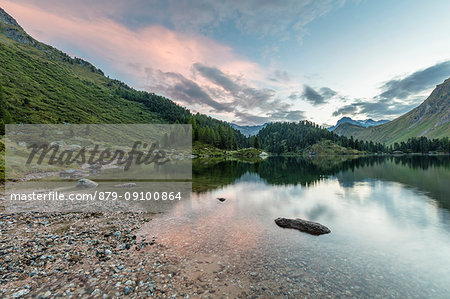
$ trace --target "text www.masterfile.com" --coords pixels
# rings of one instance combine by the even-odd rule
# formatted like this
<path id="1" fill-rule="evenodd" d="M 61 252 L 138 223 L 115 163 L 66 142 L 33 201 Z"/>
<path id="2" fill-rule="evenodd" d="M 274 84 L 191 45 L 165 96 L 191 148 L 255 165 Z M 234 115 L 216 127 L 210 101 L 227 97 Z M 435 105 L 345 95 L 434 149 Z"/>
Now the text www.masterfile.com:
<path id="1" fill-rule="evenodd" d="M 181 200 L 182 198 L 181 192 L 171 191 L 167 191 L 159 192 L 161 191 L 135 192 L 123 192 L 125 193 L 102 191 L 96 191 L 92 193 L 64 193 L 56 191 L 52 191 L 48 192 L 15 193 L 9 195 L 9 200 L 20 201 L 63 201 L 67 200 L 72 201 L 93 201 L 98 200 L 102 201 L 115 200 L 131 200 L 135 201 L 152 200 L 158 201 L 159 200 L 166 201 Z"/>

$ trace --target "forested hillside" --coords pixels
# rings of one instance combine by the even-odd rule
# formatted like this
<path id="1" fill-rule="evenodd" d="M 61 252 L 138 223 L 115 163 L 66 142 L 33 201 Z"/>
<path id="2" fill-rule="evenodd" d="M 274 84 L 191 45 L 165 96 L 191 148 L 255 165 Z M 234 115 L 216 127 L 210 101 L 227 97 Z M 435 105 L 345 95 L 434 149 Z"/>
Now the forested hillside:
<path id="1" fill-rule="evenodd" d="M 327 152 L 331 149 L 330 142 L 322 142 L 325 141 L 330 141 L 334 144 L 342 147 L 370 153 L 392 153 L 399 151 L 406 153 L 450 152 L 449 137 L 430 139 L 423 137 L 417 138 L 413 137 L 399 143 L 395 143 L 388 146 L 384 144 L 371 141 L 366 141 L 355 139 L 352 137 L 340 136 L 309 121 L 303 121 L 296 123 L 273 123 L 261 130 L 257 136 L 258 141 L 263 149 L 273 153 L 299 153 L 313 145 L 330 147 L 323 152 Z M 342 152 L 342 148 L 336 148 L 335 154 Z"/>
<path id="2" fill-rule="evenodd" d="M 274 153 L 294 153 L 302 151 L 309 146 L 317 143 L 322 140 L 330 140 L 343 147 L 347 147 L 361 151 L 376 152 L 382 152 L 386 150 L 383 144 L 354 140 L 353 137 L 349 138 L 343 136 L 339 136 L 336 134 L 311 122 L 307 121 L 302 121 L 297 123 L 291 123 L 287 122 L 283 123 L 273 123 L 268 125 L 259 132 L 257 136 L 260 144 L 262 148 Z"/>

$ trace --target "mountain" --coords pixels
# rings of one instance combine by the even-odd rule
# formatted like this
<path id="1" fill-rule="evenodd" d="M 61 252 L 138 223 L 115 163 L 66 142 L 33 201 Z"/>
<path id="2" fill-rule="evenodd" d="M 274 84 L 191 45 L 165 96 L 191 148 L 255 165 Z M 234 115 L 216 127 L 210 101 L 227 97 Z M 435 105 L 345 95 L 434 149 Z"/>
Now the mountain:
<path id="1" fill-rule="evenodd" d="M 241 126 L 236 124 L 230 123 L 230 126 L 235 129 L 240 131 L 243 135 L 248 136 L 246 137 L 257 135 L 260 130 L 266 127 L 269 123 L 264 123 L 263 125 L 245 126 Z"/>
<path id="2" fill-rule="evenodd" d="M 194 130 L 197 136 L 199 131 L 214 131 L 213 139 L 216 146 L 225 148 L 244 147 L 248 146 L 246 137 L 238 131 L 231 128 L 228 123 L 200 114 L 193 115 L 187 109 L 176 104 L 171 100 L 153 93 L 135 90 L 124 83 L 105 76 L 102 71 L 83 59 L 72 57 L 50 46 L 36 40 L 26 33 L 20 25 L 0 7 L 0 85 L 4 98 L 2 105 L 10 115 L 8 122 L 17 123 L 177 123 L 195 123 Z"/>
<path id="3" fill-rule="evenodd" d="M 347 123 L 338 126 L 334 131 L 335 133 L 349 137 L 352 136 L 356 139 L 392 144 L 396 142 L 406 141 L 408 138 L 424 136 L 428 138 L 435 138 L 450 137 L 450 77 L 435 88 L 427 99 L 419 106 L 407 113 L 385 124 L 373 127 L 364 128 Z"/>
<path id="4" fill-rule="evenodd" d="M 127 100 L 119 94 L 121 89 L 131 91 L 129 87 L 122 83 L 105 77 L 101 71 L 88 62 L 78 58 L 72 58 L 64 53 L 52 47 L 39 42 L 27 34 L 13 18 L 0 8 L 0 73 L 0 85 L 2 85 L 7 107 L 12 117 L 12 122 L 35 123 L 94 123 L 111 122 L 124 123 L 169 122 L 162 115 L 148 108 L 142 103 Z M 182 108 L 178 107 L 179 113 L 184 114 Z M 166 103 L 172 107 L 178 109 L 172 103 Z"/>
<path id="5" fill-rule="evenodd" d="M 349 123 L 343 123 L 345 124 L 341 124 L 334 129 L 333 132 L 341 136 L 345 136 L 349 137 L 351 136 L 356 137 L 354 136 L 359 136 L 360 132 L 365 131 L 364 129 L 366 129 L 364 127 L 356 125 Z"/>
<path id="6" fill-rule="evenodd" d="M 366 127 L 377 126 L 389 122 L 389 120 L 382 120 L 376 121 L 372 119 L 360 120 L 354 120 L 349 117 L 344 117 L 339 120 L 338 121 L 335 126 L 328 128 L 329 131 L 333 131 L 342 124 L 346 123 L 351 124 L 353 125 L 368 128 Z"/>

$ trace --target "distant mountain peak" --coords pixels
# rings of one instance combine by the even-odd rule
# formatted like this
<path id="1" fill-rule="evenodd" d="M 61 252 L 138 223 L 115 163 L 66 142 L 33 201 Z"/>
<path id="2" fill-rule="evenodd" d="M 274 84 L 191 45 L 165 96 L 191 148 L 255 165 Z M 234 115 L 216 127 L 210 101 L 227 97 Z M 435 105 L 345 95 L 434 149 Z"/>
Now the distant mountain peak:
<path id="1" fill-rule="evenodd" d="M 342 117 L 337 123 L 336 125 L 331 127 L 327 130 L 332 131 L 333 131 L 341 125 L 345 124 L 349 124 L 357 126 L 366 128 L 369 127 L 377 126 L 389 122 L 389 120 L 382 120 L 376 121 L 370 118 L 365 120 L 353 120 L 352 118 L 348 117 Z"/>
<path id="2" fill-rule="evenodd" d="M 6 11 L 1 8 L 0 9 L 0 22 L 4 24 L 16 27 L 23 30 L 23 29 L 13 17 L 9 15 Z"/>
<path id="3" fill-rule="evenodd" d="M 231 127 L 239 131 L 244 135 L 248 137 L 253 135 L 257 135 L 260 130 L 264 128 L 269 124 L 272 122 L 268 122 L 261 125 L 238 125 L 233 123 L 229 123 Z"/>

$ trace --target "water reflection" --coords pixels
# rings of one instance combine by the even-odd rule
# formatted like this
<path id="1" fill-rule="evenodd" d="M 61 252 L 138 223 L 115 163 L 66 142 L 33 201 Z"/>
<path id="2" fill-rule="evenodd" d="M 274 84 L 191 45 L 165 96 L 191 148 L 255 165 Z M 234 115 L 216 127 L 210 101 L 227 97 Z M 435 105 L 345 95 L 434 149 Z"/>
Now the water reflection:
<path id="1" fill-rule="evenodd" d="M 168 246 L 169 253 L 182 258 L 180 269 L 188 276 L 192 269 L 192 262 L 219 261 L 226 268 L 221 273 L 207 272 L 202 274 L 216 281 L 219 289 L 223 286 L 250 289 L 253 296 L 328 296 L 448 298 L 450 294 L 450 217 L 448 201 L 450 174 L 448 157 L 381 157 L 331 161 L 290 158 L 271 158 L 258 164 L 242 163 L 234 161 L 196 161 L 194 168 L 194 186 L 201 182 L 189 201 L 181 201 L 169 212 L 142 229 L 143 234 L 157 235 L 159 242 Z M 318 237 L 277 227 L 273 221 L 278 216 L 303 218 L 323 223 L 332 230 L 331 234 Z M 226 202 L 220 203 L 215 197 L 226 197 Z"/>
<path id="2" fill-rule="evenodd" d="M 342 186 L 352 187 L 356 182 L 369 179 L 397 182 L 427 193 L 432 198 L 437 200 L 441 206 L 450 209 L 450 183 L 450 158 L 446 156 L 381 156 L 377 157 L 363 157 L 359 158 L 341 157 L 306 159 L 298 157 L 271 157 L 261 162 L 255 163 L 209 159 L 197 159 L 193 161 L 193 191 L 199 193 L 219 188 L 243 179 L 256 181 L 262 179 L 271 185 L 295 185 L 310 186 L 332 176 L 337 177 Z"/>

